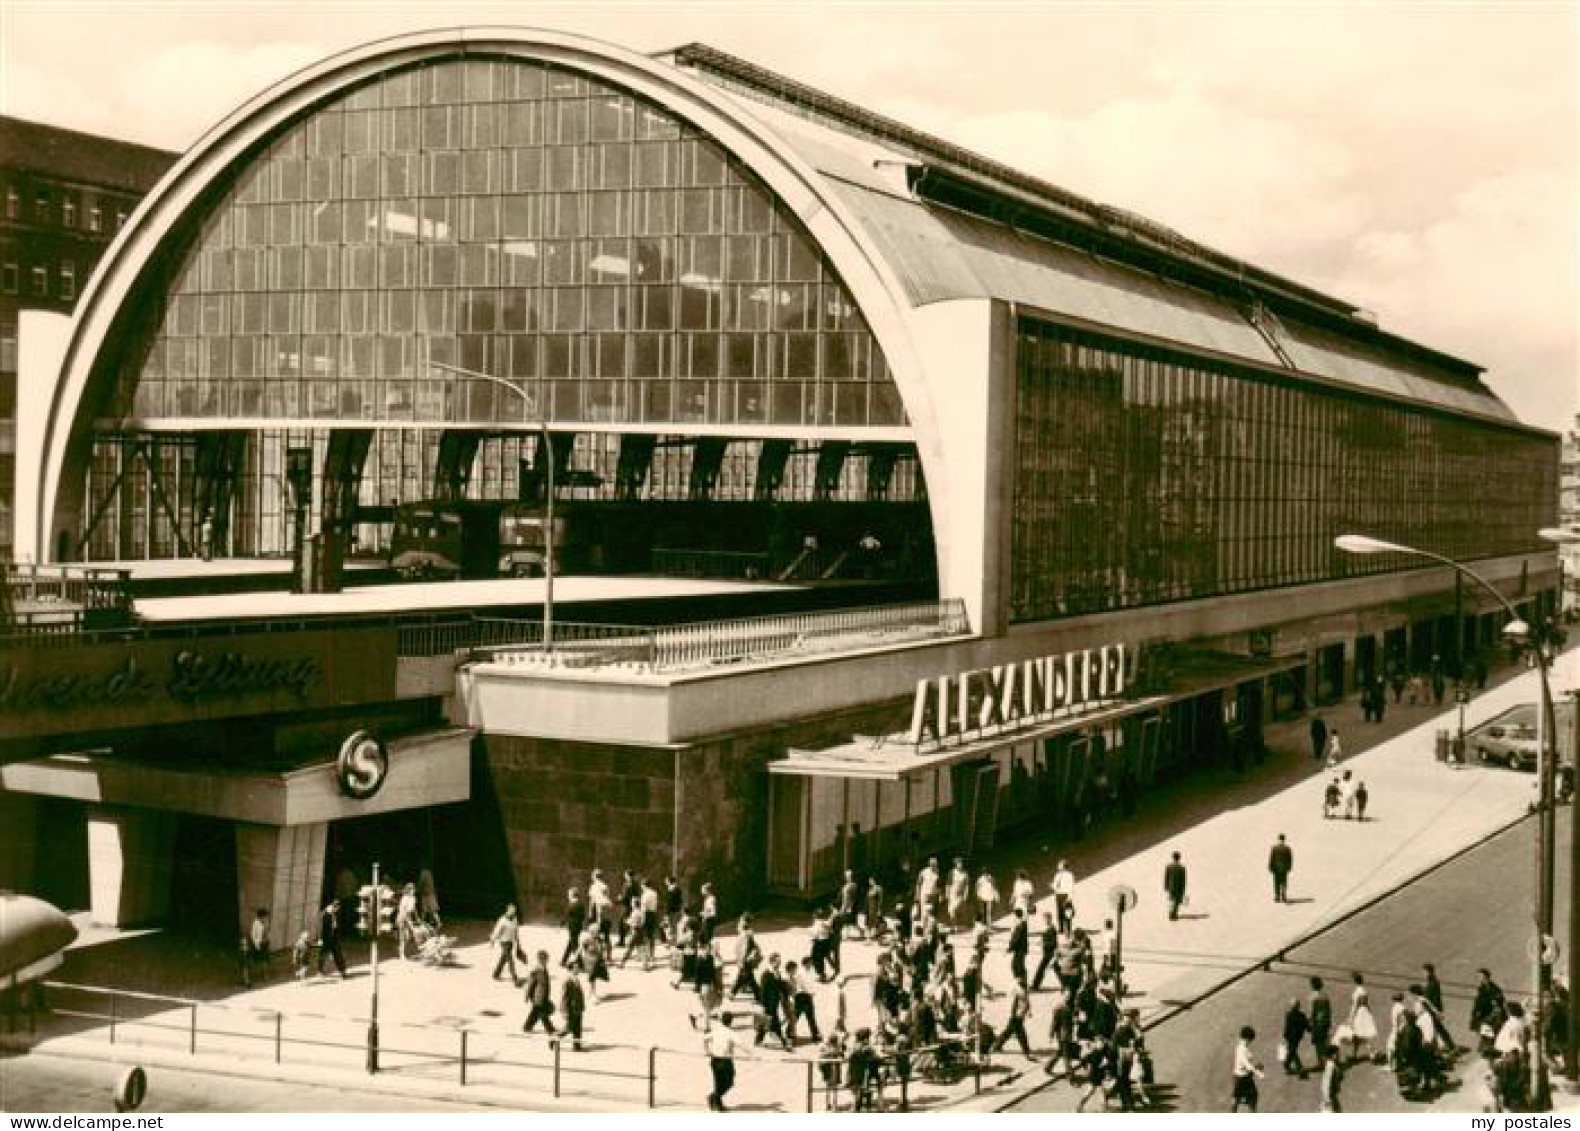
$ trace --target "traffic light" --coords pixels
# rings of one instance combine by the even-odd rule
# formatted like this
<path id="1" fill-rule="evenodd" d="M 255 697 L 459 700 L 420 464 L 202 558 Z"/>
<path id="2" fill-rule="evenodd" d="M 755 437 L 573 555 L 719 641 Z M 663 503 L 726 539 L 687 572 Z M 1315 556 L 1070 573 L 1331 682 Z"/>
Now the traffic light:
<path id="1" fill-rule="evenodd" d="M 377 918 L 376 908 L 377 904 L 377 889 L 370 885 L 364 885 L 358 891 L 358 905 L 357 932 L 365 938 L 372 934 Z"/>
<path id="2" fill-rule="evenodd" d="M 396 911 L 396 900 L 394 892 L 388 886 L 380 885 L 376 893 L 377 903 L 377 911 L 376 916 L 378 933 L 383 934 L 393 933 L 394 928 L 394 919 Z"/>

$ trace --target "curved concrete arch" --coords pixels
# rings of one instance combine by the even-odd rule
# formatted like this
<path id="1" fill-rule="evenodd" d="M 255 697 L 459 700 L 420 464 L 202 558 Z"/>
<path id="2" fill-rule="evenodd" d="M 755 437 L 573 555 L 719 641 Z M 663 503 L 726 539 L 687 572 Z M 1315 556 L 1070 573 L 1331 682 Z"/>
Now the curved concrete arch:
<path id="1" fill-rule="evenodd" d="M 885 355 L 910 420 L 928 485 L 937 544 L 949 545 L 949 470 L 921 353 L 908 323 L 904 289 L 860 224 L 825 185 L 820 174 L 736 100 L 688 73 L 630 50 L 585 37 L 529 28 L 484 26 L 432 30 L 371 42 L 303 69 L 255 97 L 199 139 L 134 212 L 85 289 L 52 396 L 41 444 L 42 466 L 38 481 L 37 561 L 49 558 L 67 457 L 91 377 L 118 313 L 166 242 L 198 202 L 206 188 L 256 146 L 312 108 L 388 71 L 426 60 L 465 55 L 517 56 L 567 67 L 616 84 L 688 120 L 743 162 L 790 208 L 829 257 L 864 314 Z M 939 554 L 941 590 L 950 590 L 946 555 Z"/>

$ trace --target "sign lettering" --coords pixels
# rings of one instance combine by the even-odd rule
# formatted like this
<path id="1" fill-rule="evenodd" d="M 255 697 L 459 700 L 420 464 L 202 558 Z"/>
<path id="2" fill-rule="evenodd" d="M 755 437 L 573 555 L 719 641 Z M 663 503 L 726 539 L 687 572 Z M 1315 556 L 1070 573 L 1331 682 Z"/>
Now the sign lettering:
<path id="1" fill-rule="evenodd" d="M 917 681 L 908 741 L 915 745 L 936 745 L 950 739 L 963 740 L 989 732 L 1026 727 L 1062 717 L 1073 717 L 1119 698 L 1135 678 L 1136 654 L 1121 644 L 1044 657 Z"/>

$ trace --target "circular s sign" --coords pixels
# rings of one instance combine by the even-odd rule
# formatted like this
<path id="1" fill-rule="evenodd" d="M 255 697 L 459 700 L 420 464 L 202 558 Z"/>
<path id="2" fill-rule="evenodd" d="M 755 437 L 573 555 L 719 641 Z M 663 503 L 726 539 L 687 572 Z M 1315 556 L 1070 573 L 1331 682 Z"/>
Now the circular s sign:
<path id="1" fill-rule="evenodd" d="M 336 765 L 337 781 L 342 792 L 353 799 L 365 800 L 375 795 L 382 786 L 388 774 L 389 759 L 386 747 L 377 737 L 364 730 L 357 730 L 347 737 L 340 748 Z"/>

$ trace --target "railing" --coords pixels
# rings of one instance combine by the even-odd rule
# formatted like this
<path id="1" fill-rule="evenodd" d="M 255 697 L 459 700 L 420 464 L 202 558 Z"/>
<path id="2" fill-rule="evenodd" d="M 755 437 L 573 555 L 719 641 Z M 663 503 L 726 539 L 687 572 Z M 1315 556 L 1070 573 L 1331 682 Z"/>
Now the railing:
<path id="1" fill-rule="evenodd" d="M 524 1088 L 561 1097 L 568 1084 L 584 1095 L 644 1104 L 649 1108 L 696 1102 L 708 1074 L 706 1054 L 690 1050 L 596 1042 L 596 1051 L 568 1053 L 563 1037 L 549 1040 L 512 1032 L 385 1022 L 378 1045 L 378 1071 L 459 1085 Z M 160 1047 L 192 1056 L 207 1054 L 243 1059 L 263 1057 L 278 1065 L 294 1063 L 368 1070 L 367 1018 L 284 1012 L 95 986 L 50 981 L 44 983 L 49 1003 L 45 1015 L 101 1025 L 107 1043 Z M 911 1093 L 919 1086 L 952 1087 L 972 1076 L 974 1093 L 980 1093 L 991 1059 L 955 1043 L 879 1058 L 870 1088 L 879 1108 L 909 1109 Z M 854 1105 L 856 1098 L 845 1076 L 845 1060 L 791 1057 L 774 1060 L 777 1107 L 805 1104 L 807 1113 L 816 1110 L 820 1095 L 825 1111 Z"/>
<path id="2" fill-rule="evenodd" d="M 88 623 L 131 619 L 132 602 L 128 587 L 129 571 L 65 565 L 46 565 L 0 562 L 0 624 L 25 634 L 75 632 Z"/>
<path id="3" fill-rule="evenodd" d="M 499 622 L 489 631 L 518 634 L 509 644 L 475 647 L 473 660 L 522 665 L 584 667 L 629 664 L 658 672 L 853 649 L 906 640 L 959 635 L 969 630 L 964 604 L 958 598 L 940 601 L 728 619 L 654 628 L 587 624 L 555 624 L 553 652 L 542 648 L 541 625 L 536 622 Z"/>
<path id="4" fill-rule="evenodd" d="M 708 550 L 656 548 L 651 551 L 651 568 L 653 573 L 670 577 L 760 580 L 768 577 L 770 568 L 770 555 L 766 553 Z"/>

